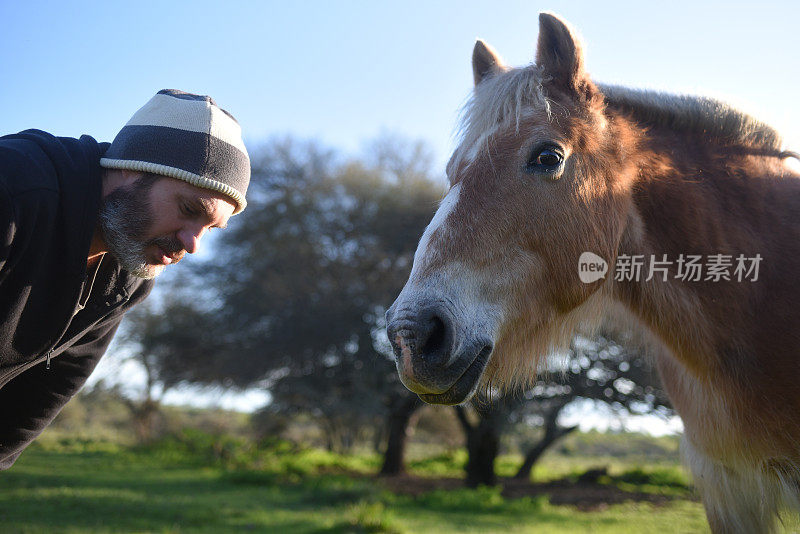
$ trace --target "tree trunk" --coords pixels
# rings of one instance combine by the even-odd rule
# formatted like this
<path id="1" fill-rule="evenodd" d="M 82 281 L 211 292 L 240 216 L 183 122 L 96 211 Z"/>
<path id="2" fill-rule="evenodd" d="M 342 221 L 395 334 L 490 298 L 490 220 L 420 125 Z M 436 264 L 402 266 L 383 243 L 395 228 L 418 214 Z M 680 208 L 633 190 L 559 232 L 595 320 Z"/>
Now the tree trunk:
<path id="1" fill-rule="evenodd" d="M 326 450 L 329 452 L 336 452 L 337 442 L 337 435 L 336 431 L 335 426 L 329 419 L 323 417 L 322 426 L 325 438 L 326 446 Z"/>
<path id="2" fill-rule="evenodd" d="M 516 479 L 529 479 L 533 466 L 547 449 L 562 437 L 570 433 L 578 428 L 578 426 L 566 427 L 559 427 L 557 424 L 557 419 L 563 405 L 561 405 L 547 413 L 545 417 L 545 433 L 541 440 L 528 452 L 522 465 L 514 477 Z"/>
<path id="3" fill-rule="evenodd" d="M 379 454 L 383 453 L 383 446 L 384 440 L 388 431 L 388 424 L 381 424 L 384 422 L 376 422 L 372 430 L 373 430 L 371 438 L 372 444 L 372 449 L 374 453 Z"/>
<path id="4" fill-rule="evenodd" d="M 468 461 L 465 467 L 466 473 L 466 486 L 475 488 L 479 485 L 495 485 L 497 481 L 494 466 L 494 462 L 499 452 L 499 446 L 501 431 L 505 421 L 506 412 L 504 404 L 499 404 L 482 406 L 480 409 L 476 406 L 480 419 L 476 424 L 470 423 L 462 406 L 456 406 L 457 415 L 467 436 Z"/>
<path id="5" fill-rule="evenodd" d="M 422 406 L 422 402 L 416 394 L 411 394 L 397 400 L 393 405 L 388 418 L 388 438 L 383 465 L 380 472 L 381 476 L 397 475 L 405 471 L 404 458 L 410 420 L 414 413 Z"/>
<path id="6" fill-rule="evenodd" d="M 152 442 L 155 436 L 156 419 L 160 411 L 160 404 L 156 401 L 148 398 L 139 403 L 127 399 L 126 404 L 130 412 L 136 439 L 139 444 L 146 444 Z"/>
<path id="7" fill-rule="evenodd" d="M 487 421 L 482 419 L 478 425 L 474 427 L 467 440 L 468 458 L 466 469 L 466 484 L 470 487 L 476 487 L 480 485 L 495 485 L 497 481 L 494 468 L 494 463 L 499 451 L 499 432 L 497 432 L 497 425 L 491 420 Z"/>

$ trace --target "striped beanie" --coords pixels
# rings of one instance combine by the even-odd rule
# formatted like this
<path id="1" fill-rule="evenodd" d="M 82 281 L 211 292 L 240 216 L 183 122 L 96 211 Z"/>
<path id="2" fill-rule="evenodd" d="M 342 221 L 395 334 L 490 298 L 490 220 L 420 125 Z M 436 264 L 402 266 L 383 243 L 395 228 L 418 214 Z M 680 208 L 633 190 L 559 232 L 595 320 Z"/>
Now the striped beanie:
<path id="1" fill-rule="evenodd" d="M 237 121 L 226 111 L 218 107 L 212 98 L 168 89 L 159 92 L 136 113 L 117 135 L 99 164 L 103 167 L 153 173 L 183 180 L 199 187 L 214 190 L 230 198 L 237 205 L 234 214 L 241 212 L 246 206 L 245 195 L 250 178 L 250 161 L 241 137 L 241 129 Z"/>

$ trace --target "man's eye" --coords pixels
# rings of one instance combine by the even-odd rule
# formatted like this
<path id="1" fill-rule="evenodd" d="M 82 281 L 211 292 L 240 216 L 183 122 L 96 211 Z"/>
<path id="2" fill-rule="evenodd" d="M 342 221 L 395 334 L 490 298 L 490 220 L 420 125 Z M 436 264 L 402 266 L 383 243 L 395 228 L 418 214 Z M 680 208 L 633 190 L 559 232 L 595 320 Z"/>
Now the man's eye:
<path id="1" fill-rule="evenodd" d="M 184 203 L 181 207 L 181 211 L 186 215 L 192 217 L 197 216 L 198 214 L 197 210 L 196 210 L 185 204 Z"/>

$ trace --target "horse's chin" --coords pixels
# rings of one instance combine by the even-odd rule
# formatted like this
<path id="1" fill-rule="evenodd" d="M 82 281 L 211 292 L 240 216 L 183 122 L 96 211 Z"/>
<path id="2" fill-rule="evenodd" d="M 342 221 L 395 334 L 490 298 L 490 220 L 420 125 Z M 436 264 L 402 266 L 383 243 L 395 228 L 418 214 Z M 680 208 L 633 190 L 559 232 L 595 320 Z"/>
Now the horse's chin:
<path id="1" fill-rule="evenodd" d="M 492 354 L 491 347 L 487 347 L 480 352 L 472 363 L 451 387 L 447 391 L 437 394 L 419 394 L 420 399 L 429 404 L 452 405 L 462 404 L 470 400 L 474 395 L 481 383 Z"/>

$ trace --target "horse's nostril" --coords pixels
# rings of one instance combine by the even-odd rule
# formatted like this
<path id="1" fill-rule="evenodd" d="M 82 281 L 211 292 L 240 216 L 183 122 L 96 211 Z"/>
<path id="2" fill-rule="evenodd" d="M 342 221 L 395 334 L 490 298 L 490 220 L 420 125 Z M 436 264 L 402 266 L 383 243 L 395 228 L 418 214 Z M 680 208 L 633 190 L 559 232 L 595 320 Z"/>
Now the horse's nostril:
<path id="1" fill-rule="evenodd" d="M 437 315 L 432 315 L 424 324 L 420 339 L 421 355 L 427 359 L 433 359 L 443 356 L 447 335 L 447 328 L 445 322 Z"/>
<path id="2" fill-rule="evenodd" d="M 400 318 L 392 317 L 387 326 L 387 332 L 394 351 L 396 361 L 406 367 L 420 370 L 424 373 L 432 372 L 442 366 L 446 366 L 450 359 L 454 338 L 453 326 L 447 315 L 443 313 L 441 309 L 435 306 L 429 306 L 421 309 L 415 313 L 404 312 Z"/>

